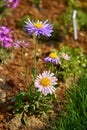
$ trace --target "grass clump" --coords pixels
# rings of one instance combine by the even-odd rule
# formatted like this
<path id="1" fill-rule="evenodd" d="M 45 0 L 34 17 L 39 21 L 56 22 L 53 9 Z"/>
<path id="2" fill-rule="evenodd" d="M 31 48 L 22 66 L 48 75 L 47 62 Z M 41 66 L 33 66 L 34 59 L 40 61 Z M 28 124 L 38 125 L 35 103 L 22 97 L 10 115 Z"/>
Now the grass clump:
<path id="1" fill-rule="evenodd" d="M 83 75 L 80 79 L 78 83 L 77 84 L 73 84 L 71 88 L 66 91 L 66 97 L 67 103 L 65 104 L 66 108 L 66 111 L 63 113 L 61 115 L 59 119 L 60 120 L 53 121 L 56 122 L 51 124 L 54 124 L 53 129 L 54 130 L 86 130 L 87 126 L 87 75 Z"/>

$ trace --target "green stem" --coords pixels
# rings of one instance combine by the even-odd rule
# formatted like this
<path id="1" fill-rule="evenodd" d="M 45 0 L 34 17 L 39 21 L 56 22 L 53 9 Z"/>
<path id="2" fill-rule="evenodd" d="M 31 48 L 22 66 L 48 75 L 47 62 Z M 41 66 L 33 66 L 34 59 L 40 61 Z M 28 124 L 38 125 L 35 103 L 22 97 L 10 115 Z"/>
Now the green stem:
<path id="1" fill-rule="evenodd" d="M 24 58 L 24 49 L 22 47 L 22 61 L 23 69 L 25 67 Z"/>
<path id="2" fill-rule="evenodd" d="M 25 86 L 27 86 L 27 78 L 26 69 L 24 56 L 24 48 L 22 48 L 22 60 L 23 72 L 23 76 L 25 80 L 24 83 L 25 81 Z"/>
<path id="3" fill-rule="evenodd" d="M 54 70 L 54 66 L 51 62 L 51 71 L 53 74 Z"/>
<path id="4" fill-rule="evenodd" d="M 38 44 L 38 40 L 36 35 L 34 35 L 35 48 L 34 55 L 34 81 L 36 78 L 36 66 L 37 60 L 36 57 L 37 59 L 37 54 Z"/>

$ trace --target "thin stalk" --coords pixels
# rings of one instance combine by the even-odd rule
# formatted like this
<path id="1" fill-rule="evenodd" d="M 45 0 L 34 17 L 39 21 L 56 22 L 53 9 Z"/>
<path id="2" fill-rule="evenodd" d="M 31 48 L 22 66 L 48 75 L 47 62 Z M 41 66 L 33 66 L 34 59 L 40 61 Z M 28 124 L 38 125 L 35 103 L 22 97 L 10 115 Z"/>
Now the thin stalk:
<path id="1" fill-rule="evenodd" d="M 36 78 L 36 66 L 37 60 L 36 57 L 37 59 L 37 54 L 38 44 L 38 40 L 36 35 L 34 35 L 35 48 L 34 55 L 34 81 Z"/>
<path id="2" fill-rule="evenodd" d="M 26 69 L 24 56 L 24 48 L 22 48 L 22 60 L 23 72 L 23 76 L 25 80 L 25 84 L 27 87 L 27 78 Z"/>
<path id="3" fill-rule="evenodd" d="M 22 47 L 22 61 L 23 69 L 25 67 L 24 56 L 24 49 Z"/>
<path id="4" fill-rule="evenodd" d="M 74 80 L 73 81 L 73 82 L 75 86 L 76 76 L 75 71 L 73 75 Z"/>
<path id="5" fill-rule="evenodd" d="M 54 65 L 55 64 L 51 63 L 51 71 L 53 74 L 54 70 Z"/>

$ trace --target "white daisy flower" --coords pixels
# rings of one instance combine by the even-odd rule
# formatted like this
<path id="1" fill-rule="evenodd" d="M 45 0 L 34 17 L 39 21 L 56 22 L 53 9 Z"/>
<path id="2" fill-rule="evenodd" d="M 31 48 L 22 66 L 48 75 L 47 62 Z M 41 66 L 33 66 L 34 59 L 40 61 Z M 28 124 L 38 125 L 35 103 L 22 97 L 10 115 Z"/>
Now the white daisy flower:
<path id="1" fill-rule="evenodd" d="M 35 83 L 35 87 L 39 89 L 38 91 L 42 92 L 46 97 L 47 94 L 51 94 L 55 92 L 55 87 L 53 86 L 57 84 L 57 79 L 54 75 L 54 73 L 50 73 L 50 71 L 44 71 L 43 73 L 38 75 L 36 78 Z"/>

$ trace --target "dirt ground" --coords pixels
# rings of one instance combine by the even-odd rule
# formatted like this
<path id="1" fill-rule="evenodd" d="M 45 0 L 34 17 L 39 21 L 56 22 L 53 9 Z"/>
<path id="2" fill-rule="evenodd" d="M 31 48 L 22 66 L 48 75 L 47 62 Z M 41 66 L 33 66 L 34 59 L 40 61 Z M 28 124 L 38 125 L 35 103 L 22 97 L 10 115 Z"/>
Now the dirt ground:
<path id="1" fill-rule="evenodd" d="M 17 93 L 26 89 L 24 83 L 21 73 L 23 69 L 21 61 L 21 50 L 20 48 L 15 50 L 14 48 L 12 51 L 12 58 L 4 64 L 0 64 L 0 110 L 0 130 L 36 130 L 38 129 L 45 130 L 45 125 L 43 125 L 43 123 L 37 119 L 38 120 L 36 123 L 35 117 L 32 117 L 30 121 L 35 123 L 31 125 L 33 126 L 27 125 L 29 126 L 25 126 L 20 122 L 20 118 L 21 117 L 17 118 L 13 116 L 11 111 L 9 111 L 7 107 L 9 103 L 9 99 L 11 99 L 11 97 L 17 94 Z M 18 7 L 12 11 L 12 15 L 10 16 L 4 16 L 2 20 L 2 24 L 14 30 L 14 41 L 17 40 L 24 40 L 30 43 L 28 47 L 24 49 L 25 53 L 25 60 L 27 68 L 27 75 L 29 83 L 32 80 L 31 75 L 31 70 L 30 72 L 33 63 L 34 45 L 34 43 L 32 37 L 28 36 L 27 33 L 26 33 L 19 28 L 17 26 L 17 22 L 24 18 L 25 15 L 29 15 L 31 18 L 32 19 L 47 19 L 50 21 L 55 20 L 53 21 L 57 21 L 58 16 L 66 9 L 66 4 L 65 0 L 57 1 L 59 0 L 42 0 L 42 2 L 40 5 L 39 9 L 38 9 L 34 6 L 30 0 L 20 0 L 19 3 Z M 78 40 L 75 41 L 73 37 L 73 35 L 69 37 L 65 37 L 63 41 L 59 42 L 60 41 L 51 41 L 47 42 L 39 41 L 37 66 L 37 71 L 39 72 L 43 67 L 44 62 L 43 59 L 48 53 L 51 49 L 55 48 L 55 44 L 56 45 L 56 49 L 60 48 L 63 44 L 67 44 L 73 47 L 80 46 L 84 49 L 85 53 L 87 53 L 87 39 L 86 32 L 82 31 L 78 33 Z M 63 107 L 62 104 L 64 96 L 65 96 L 64 91 L 64 87 L 62 83 L 60 84 L 62 84 L 60 88 L 58 88 L 57 92 L 59 99 L 57 103 L 57 108 L 59 112 L 62 107 Z"/>

